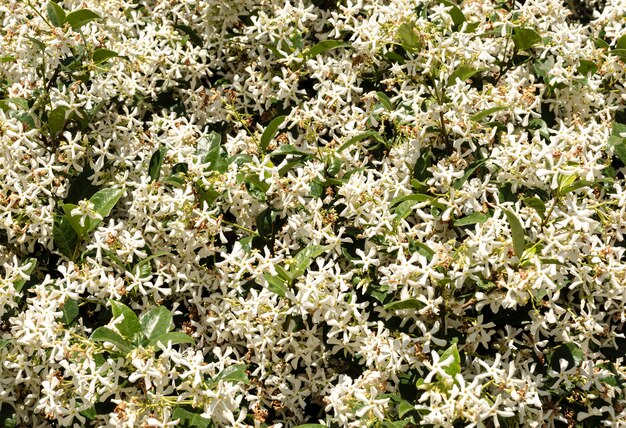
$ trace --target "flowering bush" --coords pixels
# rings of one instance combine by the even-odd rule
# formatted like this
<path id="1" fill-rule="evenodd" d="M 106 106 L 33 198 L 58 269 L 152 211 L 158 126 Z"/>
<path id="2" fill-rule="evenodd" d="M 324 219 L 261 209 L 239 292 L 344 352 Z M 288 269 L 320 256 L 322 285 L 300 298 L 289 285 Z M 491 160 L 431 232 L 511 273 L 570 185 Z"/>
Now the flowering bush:
<path id="1" fill-rule="evenodd" d="M 626 2 L 618 0 L 563 3 L 558 0 L 319 0 L 291 2 L 268 0 L 173 1 L 71 0 L 5 0 L 0 3 L 0 319 L 0 422 L 5 426 L 220 426 L 449 427 L 625 426 L 626 214 Z"/>

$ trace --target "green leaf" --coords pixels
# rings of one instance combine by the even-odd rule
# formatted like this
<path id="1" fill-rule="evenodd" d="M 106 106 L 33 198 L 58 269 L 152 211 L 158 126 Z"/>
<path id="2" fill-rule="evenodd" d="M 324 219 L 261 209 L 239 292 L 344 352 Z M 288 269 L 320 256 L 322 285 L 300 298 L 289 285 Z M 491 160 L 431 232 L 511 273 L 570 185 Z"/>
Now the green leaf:
<path id="1" fill-rule="evenodd" d="M 34 270 L 37 265 L 37 259 L 31 257 L 24 260 L 24 262 L 20 266 L 20 271 L 25 275 L 30 276 Z M 27 279 L 21 278 L 14 281 L 13 285 L 16 292 L 20 293 L 26 283 Z"/>
<path id="2" fill-rule="evenodd" d="M 139 278 L 144 278 L 149 276 L 152 272 L 152 267 L 150 262 L 155 258 L 165 255 L 172 254 L 167 252 L 158 252 L 160 253 L 153 254 L 140 261 L 133 267 L 132 272 L 133 275 Z"/>
<path id="3" fill-rule="evenodd" d="M 0 59 L 0 63 L 16 62 L 16 58 L 15 57 L 11 55 L 6 55 L 8 56 L 1 56 Z"/>
<path id="4" fill-rule="evenodd" d="M 469 166 L 462 177 L 455 181 L 453 187 L 458 190 L 462 188 L 463 184 L 469 179 L 476 170 L 486 163 L 489 158 L 483 158 L 485 159 L 480 159 L 476 161 L 469 165 Z"/>
<path id="5" fill-rule="evenodd" d="M 330 50 L 345 47 L 351 47 L 351 44 L 340 40 L 325 40 L 319 42 L 306 51 L 304 55 L 305 60 L 310 59 L 318 55 Z"/>
<path id="6" fill-rule="evenodd" d="M 454 343 L 440 356 L 440 361 L 443 361 L 447 359 L 452 355 L 452 360 L 444 369 L 445 372 L 453 378 L 462 371 L 461 370 L 460 362 L 460 357 L 458 349 L 456 343 Z"/>
<path id="7" fill-rule="evenodd" d="M 76 319 L 78 318 L 79 314 L 79 307 L 77 301 L 68 297 L 65 301 L 63 307 L 62 312 L 63 314 L 62 319 L 66 326 L 71 326 Z"/>
<path id="8" fill-rule="evenodd" d="M 525 234 L 524 229 L 520 221 L 516 215 L 512 212 L 506 209 L 502 208 L 502 210 L 505 214 L 509 223 L 511 229 L 514 251 L 517 256 L 521 258 L 525 248 Z"/>
<path id="9" fill-rule="evenodd" d="M 91 340 L 98 342 L 104 342 L 109 343 L 113 345 L 123 352 L 129 352 L 131 349 L 131 343 L 125 339 L 117 333 L 111 329 L 106 327 L 99 327 L 91 334 Z"/>
<path id="10" fill-rule="evenodd" d="M 446 6 L 451 8 L 449 12 L 453 22 L 455 29 L 461 26 L 466 20 L 466 18 L 461 9 L 453 3 L 449 1 L 445 0 L 440 0 L 440 2 Z"/>
<path id="11" fill-rule="evenodd" d="M 303 424 L 299 425 L 294 427 L 295 428 L 328 428 L 328 426 L 320 424 Z"/>
<path id="12" fill-rule="evenodd" d="M 108 189 L 103 189 L 97 192 L 89 199 L 94 205 L 94 210 L 104 218 L 108 216 L 113 208 L 125 192 L 125 189 L 120 189 L 106 188 Z M 101 220 L 91 220 L 97 224 L 91 225 L 88 231 L 94 230 Z"/>
<path id="13" fill-rule="evenodd" d="M 616 48 L 619 49 L 626 49 L 626 34 L 624 35 L 622 35 L 616 42 Z"/>
<path id="14" fill-rule="evenodd" d="M 301 250 L 295 255 L 294 260 L 294 264 L 290 267 L 289 274 L 292 281 L 294 281 L 303 274 L 304 274 L 306 270 L 315 259 L 315 258 L 324 253 L 328 250 L 328 247 L 320 245 L 311 245 Z"/>
<path id="15" fill-rule="evenodd" d="M 260 144 L 261 142 L 261 149 L 266 150 L 269 144 L 276 134 L 278 129 L 284 122 L 287 116 L 278 116 L 273 119 L 268 125 L 264 131 L 261 137 Z"/>
<path id="16" fill-rule="evenodd" d="M 516 50 L 521 51 L 527 50 L 538 43 L 542 41 L 541 36 L 534 30 L 529 28 L 519 27 L 515 27 L 513 30 L 513 34 L 512 39 L 514 43 Z"/>
<path id="17" fill-rule="evenodd" d="M 385 109 L 391 112 L 394 110 L 394 106 L 390 99 L 389 98 L 384 92 L 378 91 L 377 93 L 377 97 L 378 99 Z"/>
<path id="18" fill-rule="evenodd" d="M 117 301 L 110 301 L 113 317 L 116 318 L 122 317 L 122 320 L 114 325 L 123 337 L 132 342 L 142 330 L 137 316 L 133 310 L 127 306 Z"/>
<path id="19" fill-rule="evenodd" d="M 0 349 L 2 349 L 7 346 L 10 342 L 10 340 L 6 339 L 0 339 Z"/>
<path id="20" fill-rule="evenodd" d="M 264 273 L 263 276 L 266 281 L 267 281 L 268 285 L 268 290 L 276 294 L 281 297 L 285 297 L 288 290 L 288 286 L 284 280 L 276 276 L 272 276 L 272 275 L 268 273 Z"/>
<path id="21" fill-rule="evenodd" d="M 167 152 L 168 148 L 158 148 L 152 155 L 150 159 L 149 166 L 148 170 L 151 181 L 158 181 L 163 161 Z"/>
<path id="22" fill-rule="evenodd" d="M 420 50 L 422 47 L 422 41 L 418 32 L 417 28 L 414 23 L 410 22 L 405 22 L 398 27 L 397 35 L 403 48 L 407 51 L 412 52 Z"/>
<path id="23" fill-rule="evenodd" d="M 59 28 L 63 27 L 65 21 L 66 15 L 65 11 L 55 2 L 49 1 L 47 5 L 47 14 L 50 21 L 54 26 Z"/>
<path id="24" fill-rule="evenodd" d="M 412 253 L 416 252 L 426 258 L 429 263 L 431 261 L 435 253 L 435 251 L 425 244 L 421 242 L 414 239 L 408 238 L 409 246 L 409 251 Z"/>
<path id="25" fill-rule="evenodd" d="M 557 372 L 561 372 L 560 360 L 564 359 L 567 363 L 565 370 L 569 370 L 580 365 L 584 360 L 584 355 L 581 349 L 575 343 L 565 343 L 555 349 L 555 350 L 550 357 L 550 367 Z"/>
<path id="26" fill-rule="evenodd" d="M 70 13 L 66 16 L 65 22 L 69 23 L 73 30 L 77 30 L 88 23 L 96 19 L 100 19 L 99 15 L 88 9 L 79 9 L 81 10 L 74 11 Z"/>
<path id="27" fill-rule="evenodd" d="M 531 197 L 529 197 L 522 199 L 522 203 L 523 203 L 527 206 L 532 208 L 536 210 L 540 217 L 543 219 L 545 214 L 546 208 L 545 204 L 539 197 L 535 196 Z"/>
<path id="28" fill-rule="evenodd" d="M 192 45 L 200 47 L 204 45 L 203 39 L 199 36 L 197 32 L 187 25 L 182 24 L 174 25 L 174 28 L 180 31 L 188 36 L 190 41 Z"/>
<path id="29" fill-rule="evenodd" d="M 471 116 L 470 119 L 473 121 L 478 122 L 497 112 L 502 111 L 509 109 L 509 107 L 507 106 L 497 106 L 482 111 Z"/>
<path id="30" fill-rule="evenodd" d="M 120 55 L 116 52 L 111 50 L 105 49 L 96 49 L 93 54 L 92 59 L 95 64 L 100 64 L 106 61 L 111 58 L 117 57 Z"/>
<path id="31" fill-rule="evenodd" d="M 225 153 L 221 145 L 222 136 L 213 130 L 209 135 L 199 141 L 196 152 L 200 157 L 202 163 L 208 163 L 209 165 L 208 170 L 223 173 L 228 169 L 228 164 Z"/>
<path id="32" fill-rule="evenodd" d="M 66 117 L 67 107 L 59 106 L 54 109 L 48 113 L 48 126 L 50 131 L 53 136 L 56 136 L 64 127 L 66 123 Z"/>
<path id="33" fill-rule="evenodd" d="M 594 62 L 582 59 L 579 61 L 579 65 L 577 68 L 577 73 L 581 74 L 582 75 L 592 75 L 596 73 L 598 69 L 598 67 Z"/>
<path id="34" fill-rule="evenodd" d="M 223 381 L 228 382 L 249 384 L 250 382 L 246 373 L 248 366 L 245 364 L 236 364 L 225 368 L 213 378 L 212 378 L 208 384 L 209 388 L 217 386 L 219 381 Z"/>
<path id="35" fill-rule="evenodd" d="M 16 416 L 16 412 L 14 408 L 10 404 L 6 403 L 0 403 L 0 428 L 13 428 L 17 427 Z"/>
<path id="36" fill-rule="evenodd" d="M 485 223 L 489 218 L 486 214 L 479 212 L 475 212 L 473 213 L 458 219 L 454 220 L 453 226 L 460 227 L 481 223 Z"/>
<path id="37" fill-rule="evenodd" d="M 173 410 L 171 420 L 179 420 L 179 426 L 183 428 L 209 428 L 213 426 L 212 421 L 201 416 L 202 411 L 199 413 L 192 412 L 185 409 L 181 407 L 177 407 Z"/>
<path id="38" fill-rule="evenodd" d="M 91 421 L 95 419 L 97 415 L 97 413 L 95 407 L 96 406 L 92 406 L 87 409 L 80 412 L 80 414 L 87 418 L 87 419 Z"/>
<path id="39" fill-rule="evenodd" d="M 339 153 L 344 150 L 348 147 L 362 140 L 372 138 L 382 143 L 386 143 L 385 139 L 383 138 L 381 134 L 375 131 L 367 131 L 363 133 L 355 136 L 350 139 L 338 148 L 337 152 Z"/>
<path id="40" fill-rule="evenodd" d="M 408 413 L 416 410 L 414 405 L 409 402 L 405 400 L 401 400 L 398 406 L 398 417 L 402 418 Z"/>
<path id="41" fill-rule="evenodd" d="M 303 156 L 309 158 L 313 156 L 309 153 L 303 152 L 294 147 L 293 145 L 286 144 L 279 147 L 279 148 L 270 153 L 271 157 L 277 156 L 294 155 Z"/>
<path id="42" fill-rule="evenodd" d="M 166 307 L 161 306 L 154 308 L 142 315 L 140 319 L 141 331 L 148 341 L 149 341 L 171 331 L 173 319 L 171 312 Z"/>
<path id="43" fill-rule="evenodd" d="M 456 84 L 457 77 L 460 81 L 465 81 L 469 79 L 476 74 L 482 70 L 471 67 L 463 65 L 458 66 L 449 77 L 447 83 L 447 87 Z"/>
<path id="44" fill-rule="evenodd" d="M 154 338 L 149 341 L 148 346 L 155 346 L 159 343 L 166 345 L 169 343 L 172 345 L 185 344 L 195 344 L 195 340 L 187 334 L 180 332 L 169 332 Z"/>
<path id="45" fill-rule="evenodd" d="M 5 111 L 13 110 L 15 107 L 20 108 L 24 110 L 28 110 L 29 108 L 28 102 L 26 99 L 18 97 L 11 97 L 13 98 L 8 98 L 0 100 L 0 108 Z"/>
<path id="46" fill-rule="evenodd" d="M 79 238 L 70 223 L 69 219 L 65 216 L 56 215 L 53 227 L 53 238 L 56 248 L 64 255 L 73 260 L 75 256 L 75 253 L 79 244 Z"/>
<path id="47" fill-rule="evenodd" d="M 421 309 L 425 307 L 424 303 L 416 299 L 404 299 L 406 300 L 396 301 L 384 305 L 384 309 L 390 311 L 394 310 L 413 309 Z"/>

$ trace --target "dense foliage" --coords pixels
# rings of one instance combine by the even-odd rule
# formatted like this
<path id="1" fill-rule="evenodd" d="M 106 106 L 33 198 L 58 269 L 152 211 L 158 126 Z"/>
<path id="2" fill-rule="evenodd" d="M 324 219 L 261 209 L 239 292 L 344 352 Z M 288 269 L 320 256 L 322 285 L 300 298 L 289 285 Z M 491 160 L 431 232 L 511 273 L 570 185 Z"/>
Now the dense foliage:
<path id="1" fill-rule="evenodd" d="M 263 426 L 406 427 L 415 425 L 497 427 L 626 426 L 626 343 L 623 327 L 626 316 L 626 1 L 614 0 L 563 3 L 557 0 L 298 0 L 153 0 L 0 0 L 0 425 L 31 427 L 60 426 Z"/>

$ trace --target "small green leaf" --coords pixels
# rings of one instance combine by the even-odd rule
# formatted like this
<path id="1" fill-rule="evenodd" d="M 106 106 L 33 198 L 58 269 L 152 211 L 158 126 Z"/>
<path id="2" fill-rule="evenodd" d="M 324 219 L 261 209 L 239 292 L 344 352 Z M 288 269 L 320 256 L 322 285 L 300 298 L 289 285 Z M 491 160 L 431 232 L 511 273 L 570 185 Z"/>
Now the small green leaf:
<path id="1" fill-rule="evenodd" d="M 59 106 L 54 109 L 48 113 L 48 125 L 51 135 L 55 136 L 63 129 L 66 123 L 66 117 L 67 107 Z"/>
<path id="2" fill-rule="evenodd" d="M 179 425 L 183 428 L 209 428 L 213 426 L 212 420 L 201 417 L 202 411 L 199 411 L 199 413 L 189 411 L 181 407 L 177 407 L 173 410 L 171 420 L 179 420 Z"/>
<path id="3" fill-rule="evenodd" d="M 502 111 L 509 109 L 509 107 L 507 106 L 497 106 L 482 111 L 471 116 L 470 118 L 472 121 L 479 122 L 491 115 L 497 112 Z"/>
<path id="4" fill-rule="evenodd" d="M 292 282 L 294 281 L 303 274 L 304 274 L 306 270 L 315 259 L 315 258 L 324 253 L 328 250 L 328 247 L 320 245 L 311 245 L 301 250 L 295 255 L 294 260 L 294 264 L 290 268 L 289 274 Z"/>
<path id="5" fill-rule="evenodd" d="M 389 98 L 384 92 L 378 91 L 377 93 L 377 97 L 379 101 L 387 111 L 391 112 L 394 111 L 394 106 L 390 99 Z"/>
<path id="6" fill-rule="evenodd" d="M 325 40 L 319 42 L 306 51 L 304 55 L 305 61 L 312 58 L 329 50 L 345 47 L 351 47 L 351 44 L 340 40 Z"/>
<path id="7" fill-rule="evenodd" d="M 282 279 L 276 276 L 272 276 L 272 275 L 268 273 L 264 273 L 263 276 L 266 281 L 267 281 L 268 285 L 268 290 L 276 294 L 281 297 L 285 298 L 287 291 L 288 293 L 288 288 L 286 282 Z"/>
<path id="8" fill-rule="evenodd" d="M 514 43 L 516 50 L 520 51 L 529 50 L 533 46 L 542 41 L 541 37 L 535 30 L 528 28 L 518 27 L 513 28 L 513 34 L 512 39 Z"/>
<path id="9" fill-rule="evenodd" d="M 50 21 L 55 27 L 61 28 L 65 22 L 66 14 L 64 10 L 55 2 L 49 1 L 47 5 L 47 14 Z"/>
<path id="10" fill-rule="evenodd" d="M 458 219 L 454 219 L 453 226 L 457 227 L 461 227 L 470 225 L 479 224 L 485 223 L 489 218 L 486 214 L 479 212 L 475 212 L 473 213 Z"/>
<path id="11" fill-rule="evenodd" d="M 76 300 L 70 298 L 66 298 L 63 307 L 62 312 L 63 314 L 62 319 L 66 326 L 71 326 L 76 319 L 78 318 L 79 314 L 79 308 L 78 304 Z"/>
<path id="12" fill-rule="evenodd" d="M 440 0 L 440 3 L 444 4 L 446 7 L 450 7 L 449 13 L 452 19 L 455 29 L 459 28 L 466 20 L 466 18 L 462 11 L 458 6 L 451 2 L 446 0 Z"/>
<path id="13" fill-rule="evenodd" d="M 97 415 L 97 413 L 95 407 L 96 406 L 92 406 L 87 409 L 80 412 L 80 414 L 87 418 L 87 419 L 91 421 L 95 419 Z"/>
<path id="14" fill-rule="evenodd" d="M 141 330 L 145 337 L 149 341 L 171 331 L 173 318 L 171 312 L 166 308 L 162 306 L 154 308 L 141 316 L 140 320 Z"/>
<path id="15" fill-rule="evenodd" d="M 0 59 L 0 63 L 16 62 L 16 58 L 15 57 L 11 55 L 6 55 L 8 56 L 1 56 Z"/>
<path id="16" fill-rule="evenodd" d="M 387 143 L 384 139 L 381 134 L 375 131 L 367 131 L 363 133 L 355 136 L 350 139 L 338 148 L 337 152 L 339 153 L 344 150 L 348 147 L 362 140 L 372 138 L 382 143 Z"/>
<path id="17" fill-rule="evenodd" d="M 279 147 L 279 148 L 270 153 L 270 157 L 289 155 L 289 154 L 294 155 L 303 156 L 309 158 L 313 156 L 309 153 L 303 152 L 294 147 L 293 145 L 286 144 Z"/>
<path id="18" fill-rule="evenodd" d="M 160 252 L 155 254 L 150 255 L 137 263 L 132 270 L 133 275 L 139 278 L 144 278 L 149 276 L 152 272 L 152 267 L 150 262 L 154 259 L 165 255 L 169 255 L 172 253 L 164 252 Z"/>
<path id="19" fill-rule="evenodd" d="M 440 356 L 440 361 L 443 361 L 447 359 L 452 355 L 452 360 L 444 369 L 445 372 L 453 378 L 455 378 L 457 374 L 461 373 L 460 357 L 458 349 L 456 343 L 454 343 Z"/>
<path id="20" fill-rule="evenodd" d="M 486 163 L 489 158 L 483 158 L 485 159 L 480 159 L 476 161 L 469 165 L 469 166 L 462 177 L 455 181 L 453 187 L 458 190 L 462 188 L 464 183 L 469 179 L 476 170 Z"/>
<path id="21" fill-rule="evenodd" d="M 65 216 L 56 215 L 53 227 L 53 239 L 56 246 L 59 251 L 70 259 L 74 259 L 76 250 L 79 244 L 79 238 L 70 223 L 69 219 Z"/>
<path id="22" fill-rule="evenodd" d="M 125 339 L 117 333 L 111 329 L 106 327 L 99 327 L 91 334 L 91 340 L 98 342 L 104 342 L 109 343 L 113 345 L 123 352 L 128 352 L 131 350 L 131 346 L 130 342 Z"/>
<path id="23" fill-rule="evenodd" d="M 209 135 L 199 141 L 196 152 L 200 157 L 202 163 L 208 163 L 209 165 L 208 170 L 223 173 L 228 169 L 228 164 L 225 153 L 221 145 L 222 136 L 213 130 Z"/>
<path id="24" fill-rule="evenodd" d="M 457 77 L 460 81 L 465 81 L 469 79 L 481 70 L 475 68 L 463 65 L 458 66 L 449 77 L 447 83 L 447 87 L 456 84 Z"/>
<path id="25" fill-rule="evenodd" d="M 154 338 L 149 341 L 148 346 L 155 346 L 159 343 L 166 345 L 169 343 L 172 345 L 185 344 L 195 344 L 195 340 L 187 334 L 180 332 L 169 332 Z"/>
<path id="26" fill-rule="evenodd" d="M 103 189 L 95 193 L 89 200 L 94 206 L 94 210 L 104 218 L 108 216 L 113 208 L 125 192 L 125 189 L 120 189 L 106 188 L 108 189 Z M 97 225 L 100 221 L 98 220 L 92 220 L 97 222 L 96 225 L 91 225 L 88 231 L 94 230 Z"/>
<path id="27" fill-rule="evenodd" d="M 622 35 L 616 42 L 616 48 L 619 49 L 626 49 L 626 34 L 624 35 Z"/>
<path id="28" fill-rule="evenodd" d="M 416 410 L 414 405 L 411 403 L 405 400 L 401 400 L 398 406 L 398 417 L 402 418 L 408 413 Z"/>
<path id="29" fill-rule="evenodd" d="M 394 310 L 413 309 L 421 309 L 425 307 L 424 303 L 416 299 L 404 299 L 406 300 L 396 301 L 384 305 L 384 309 L 390 311 Z"/>
<path id="30" fill-rule="evenodd" d="M 96 49 L 93 54 L 92 59 L 95 64 L 100 64 L 106 61 L 111 58 L 118 57 L 119 55 L 118 53 L 111 50 L 105 49 Z"/>
<path id="31" fill-rule="evenodd" d="M 527 206 L 532 208 L 536 210 L 540 217 L 543 219 L 545 214 L 546 208 L 545 204 L 539 197 L 535 196 L 531 197 L 529 197 L 522 199 L 522 203 L 523 203 Z"/>
<path id="32" fill-rule="evenodd" d="M 34 270 L 37 265 L 37 259 L 30 257 L 25 260 L 20 266 L 20 271 L 25 275 L 30 276 Z M 19 293 L 21 292 L 27 280 L 26 278 L 21 278 L 14 281 L 13 285 L 16 292 Z"/>
<path id="33" fill-rule="evenodd" d="M 182 24 L 174 25 L 174 28 L 180 31 L 188 36 L 190 41 L 192 45 L 200 47 L 204 45 L 203 39 L 199 36 L 197 32 L 187 25 Z"/>
<path id="34" fill-rule="evenodd" d="M 414 23 L 410 22 L 405 22 L 398 27 L 397 35 L 403 48 L 407 51 L 412 52 L 420 50 L 422 47 L 422 41 L 419 34 L 417 28 Z"/>
<path id="35" fill-rule="evenodd" d="M 425 244 L 421 242 L 414 239 L 408 238 L 409 246 L 409 251 L 412 253 L 416 252 L 426 258 L 427 261 L 430 262 L 435 254 L 435 251 Z"/>
<path id="36" fill-rule="evenodd" d="M 569 370 L 580 365 L 584 360 L 584 355 L 581 349 L 575 343 L 565 343 L 556 348 L 550 357 L 550 367 L 557 372 L 561 372 L 560 360 L 565 360 L 567 364 L 564 370 Z"/>
<path id="37" fill-rule="evenodd" d="M 261 149 L 266 150 L 269 144 L 276 134 L 278 129 L 284 122 L 287 116 L 278 116 L 273 119 L 268 125 L 264 131 L 261 137 Z"/>
<path id="38" fill-rule="evenodd" d="M 122 336 L 132 342 L 138 334 L 141 333 L 141 326 L 138 317 L 132 309 L 122 303 L 110 300 L 113 317 L 116 319 L 122 317 L 122 320 L 115 325 L 115 326 Z"/>
<path id="39" fill-rule="evenodd" d="M 77 30 L 88 23 L 96 19 L 100 19 L 99 15 L 88 9 L 79 9 L 81 10 L 74 11 L 70 13 L 66 16 L 65 22 L 69 23 L 73 30 Z"/>
<path id="40" fill-rule="evenodd" d="M 155 151 L 152 155 L 150 159 L 149 166 L 148 170 L 151 181 L 158 181 L 163 161 L 168 150 L 167 148 L 160 148 Z"/>
<path id="41" fill-rule="evenodd" d="M 0 339 L 0 349 L 2 349 L 7 346 L 10 342 L 10 340 L 8 339 Z"/>
<path id="42" fill-rule="evenodd" d="M 596 73 L 598 69 L 598 67 L 594 62 L 582 59 L 579 61 L 579 65 L 577 68 L 577 73 L 581 74 L 582 75 L 592 75 Z"/>
<path id="43" fill-rule="evenodd" d="M 521 258 L 525 248 L 525 234 L 524 229 L 520 221 L 516 215 L 512 212 L 506 209 L 502 208 L 502 210 L 505 214 L 509 223 L 511 229 L 514 251 L 517 256 Z"/>
<path id="44" fill-rule="evenodd" d="M 221 381 L 236 383 L 240 383 L 249 384 L 250 382 L 246 372 L 249 367 L 245 364 L 236 364 L 225 368 L 212 379 L 210 380 L 209 385 L 210 388 L 217 386 L 218 382 Z"/>

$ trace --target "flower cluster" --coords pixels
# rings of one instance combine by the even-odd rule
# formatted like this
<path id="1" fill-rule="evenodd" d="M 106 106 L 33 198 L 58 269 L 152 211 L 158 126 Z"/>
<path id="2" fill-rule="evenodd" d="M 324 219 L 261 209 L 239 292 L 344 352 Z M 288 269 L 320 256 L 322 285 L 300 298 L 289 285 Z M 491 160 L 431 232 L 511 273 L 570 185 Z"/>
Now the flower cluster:
<path id="1" fill-rule="evenodd" d="M 626 426 L 626 292 L 626 3 L 622 0 L 368 0 L 209 0 L 203 1 L 3 0 L 0 11 L 0 426 L 290 427 L 305 424 L 341 427 L 466 426 L 473 427 Z"/>

